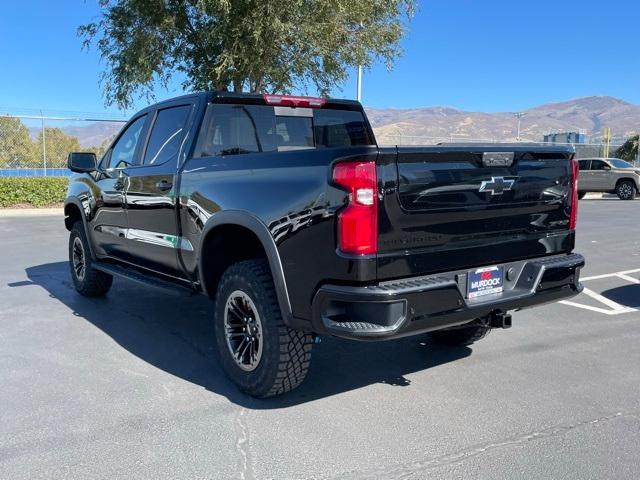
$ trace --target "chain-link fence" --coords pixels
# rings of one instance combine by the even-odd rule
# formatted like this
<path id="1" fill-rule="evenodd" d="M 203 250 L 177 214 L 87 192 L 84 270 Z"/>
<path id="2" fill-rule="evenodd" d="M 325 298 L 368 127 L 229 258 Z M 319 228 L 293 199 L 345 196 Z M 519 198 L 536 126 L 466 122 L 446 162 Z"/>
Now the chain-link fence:
<path id="1" fill-rule="evenodd" d="M 59 117 L 28 115 L 0 115 L 0 176 L 52 176 L 67 175 L 66 162 L 68 153 L 74 151 L 84 151 L 95 152 L 99 157 L 124 124 L 125 119 Z"/>
<path id="2" fill-rule="evenodd" d="M 80 117 L 64 116 L 59 117 L 27 114 L 7 115 L 0 114 L 0 176 L 50 176 L 67 175 L 66 162 L 68 153 L 74 151 L 93 151 L 100 157 L 111 141 L 124 125 L 125 119 L 119 119 L 84 116 Z M 494 138 L 470 138 L 454 134 L 447 136 L 435 137 L 404 135 L 393 135 L 377 132 L 378 143 L 382 145 L 434 145 L 442 143 L 498 143 L 502 139 Z M 578 158 L 602 157 L 606 156 L 606 148 L 603 143 L 597 144 L 574 144 Z M 613 157 L 620 145 L 609 145 L 609 156 Z"/>

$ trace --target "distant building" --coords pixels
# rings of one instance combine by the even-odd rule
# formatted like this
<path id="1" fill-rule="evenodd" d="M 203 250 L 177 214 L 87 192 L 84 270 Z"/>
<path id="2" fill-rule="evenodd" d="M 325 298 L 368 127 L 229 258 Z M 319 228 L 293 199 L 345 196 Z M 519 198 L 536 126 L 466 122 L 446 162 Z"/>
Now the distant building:
<path id="1" fill-rule="evenodd" d="M 586 132 L 582 131 L 577 132 L 565 132 L 551 133 L 544 135 L 544 143 L 551 143 L 578 144 L 582 144 L 586 143 Z"/>

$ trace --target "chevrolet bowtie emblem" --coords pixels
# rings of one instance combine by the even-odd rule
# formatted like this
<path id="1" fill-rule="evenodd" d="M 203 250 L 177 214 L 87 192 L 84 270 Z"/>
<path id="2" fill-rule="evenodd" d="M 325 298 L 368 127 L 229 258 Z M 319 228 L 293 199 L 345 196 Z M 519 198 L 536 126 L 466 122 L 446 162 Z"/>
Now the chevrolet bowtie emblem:
<path id="1" fill-rule="evenodd" d="M 492 177 L 491 180 L 482 181 L 478 192 L 489 192 L 493 195 L 500 195 L 507 191 L 511 190 L 516 180 L 517 179 L 512 178 L 506 179 L 503 177 Z"/>

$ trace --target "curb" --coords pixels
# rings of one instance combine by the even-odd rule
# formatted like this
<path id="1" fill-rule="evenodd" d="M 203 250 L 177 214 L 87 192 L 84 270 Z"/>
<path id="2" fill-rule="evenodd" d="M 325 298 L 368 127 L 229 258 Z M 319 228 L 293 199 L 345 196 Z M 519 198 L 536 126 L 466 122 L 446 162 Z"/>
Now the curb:
<path id="1" fill-rule="evenodd" d="M 64 212 L 62 208 L 0 208 L 0 218 L 13 217 L 26 217 L 49 216 L 64 216 Z"/>

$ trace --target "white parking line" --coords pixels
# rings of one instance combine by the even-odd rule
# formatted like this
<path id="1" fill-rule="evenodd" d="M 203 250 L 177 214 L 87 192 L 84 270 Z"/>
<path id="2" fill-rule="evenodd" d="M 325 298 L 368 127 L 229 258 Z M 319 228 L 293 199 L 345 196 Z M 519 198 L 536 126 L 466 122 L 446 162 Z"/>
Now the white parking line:
<path id="1" fill-rule="evenodd" d="M 631 283 L 640 284 L 640 279 L 624 274 L 617 274 L 616 276 L 624 280 L 631 282 Z"/>
<path id="2" fill-rule="evenodd" d="M 584 309 L 608 315 L 616 315 L 620 313 L 627 313 L 623 312 L 617 310 L 615 311 L 610 310 L 583 304 L 565 300 L 566 301 L 560 301 L 559 303 L 566 305 Z"/>
<path id="3" fill-rule="evenodd" d="M 588 277 L 580 278 L 580 281 L 583 282 L 593 280 L 608 278 L 621 275 L 626 275 L 634 273 L 640 272 L 640 268 L 637 269 L 629 270 L 628 270 L 607 274 L 599 275 Z"/>
<path id="4" fill-rule="evenodd" d="M 628 307 L 620 304 L 596 292 L 585 287 L 583 293 L 609 308 L 597 307 L 583 304 L 573 301 L 566 300 L 559 302 L 565 305 L 576 307 L 608 315 L 617 315 L 627 313 L 640 311 L 639 308 Z M 640 279 L 630 276 L 632 274 L 640 272 L 640 269 L 633 269 L 607 274 L 581 278 L 581 282 L 617 277 L 618 278 L 634 284 L 640 284 Z"/>

